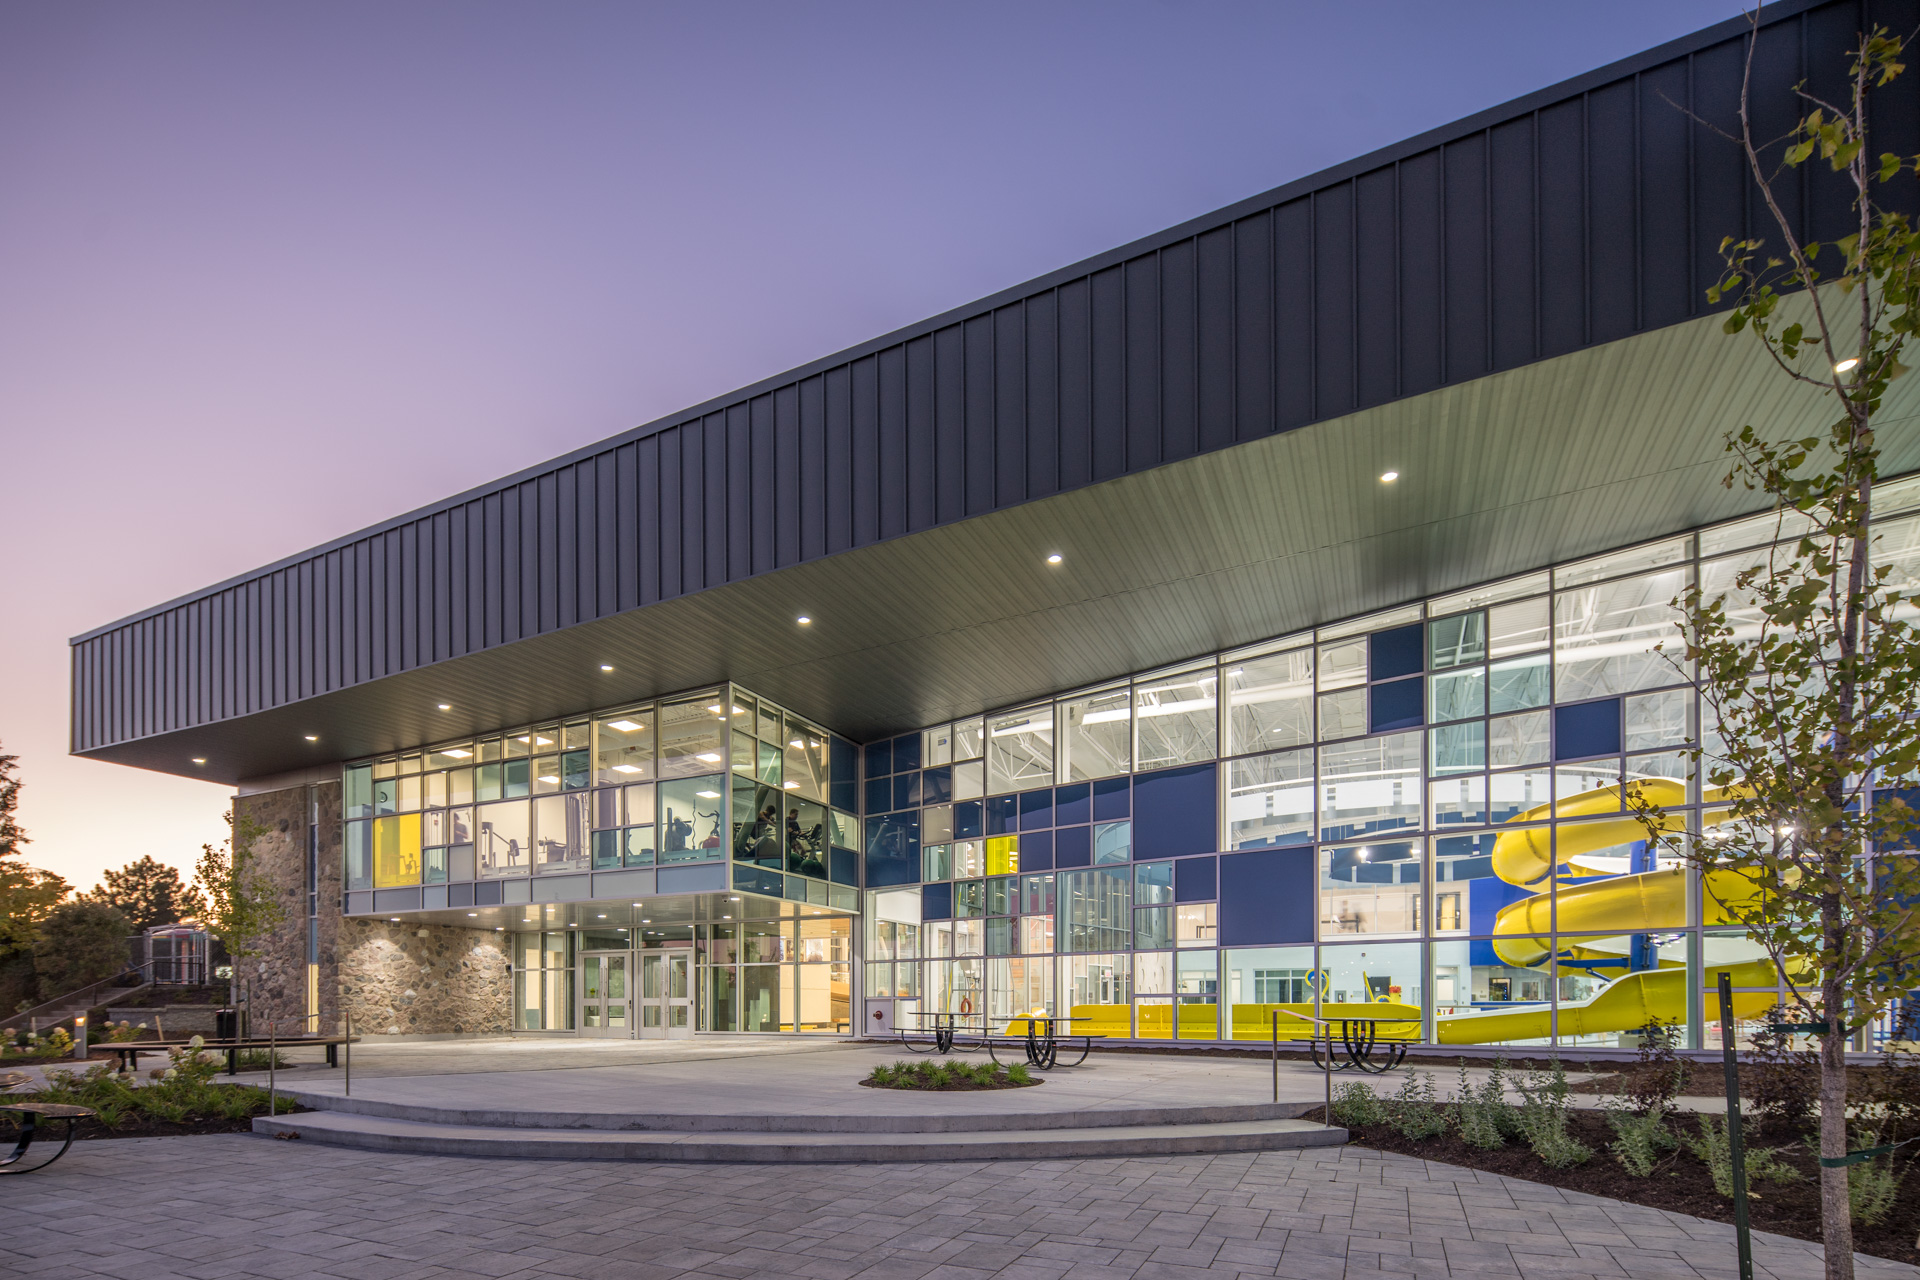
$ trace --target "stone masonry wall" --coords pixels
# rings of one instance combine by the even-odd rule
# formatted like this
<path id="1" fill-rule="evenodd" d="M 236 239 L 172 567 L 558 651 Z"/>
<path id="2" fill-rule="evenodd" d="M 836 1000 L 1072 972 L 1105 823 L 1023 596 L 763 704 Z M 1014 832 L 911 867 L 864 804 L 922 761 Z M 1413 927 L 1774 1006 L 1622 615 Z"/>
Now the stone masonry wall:
<path id="1" fill-rule="evenodd" d="M 320 962 L 318 1031 L 334 1031 L 338 1022 L 337 973 L 333 960 L 339 921 L 341 853 L 340 783 L 330 782 L 234 798 L 234 815 L 249 818 L 266 829 L 253 845 L 255 871 L 274 886 L 285 915 L 271 935 L 245 944 L 254 954 L 235 958 L 235 976 L 251 999 L 252 1031 L 265 1036 L 269 1021 L 291 1030 L 303 1027 L 307 1009 L 308 923 L 306 885 L 307 828 L 317 808 L 318 824 Z"/>
<path id="2" fill-rule="evenodd" d="M 351 1011 L 356 1034 L 505 1033 L 511 1029 L 512 987 L 504 936 L 490 931 L 357 918 L 343 921 L 340 957 L 340 991 L 343 1008 Z"/>
<path id="3" fill-rule="evenodd" d="M 333 782 L 235 798 L 235 810 L 267 828 L 254 845 L 257 870 L 277 888 L 287 915 L 271 936 L 250 945 L 256 952 L 237 961 L 236 975 L 250 986 L 255 1034 L 264 1034 L 268 1020 L 293 1028 L 306 1016 L 307 932 L 305 869 L 307 825 L 318 806 L 319 1028 L 337 1034 L 350 1011 L 356 1034 L 506 1033 L 511 1027 L 511 981 L 505 945 L 491 931 L 341 917 L 342 820 L 340 784 Z"/>

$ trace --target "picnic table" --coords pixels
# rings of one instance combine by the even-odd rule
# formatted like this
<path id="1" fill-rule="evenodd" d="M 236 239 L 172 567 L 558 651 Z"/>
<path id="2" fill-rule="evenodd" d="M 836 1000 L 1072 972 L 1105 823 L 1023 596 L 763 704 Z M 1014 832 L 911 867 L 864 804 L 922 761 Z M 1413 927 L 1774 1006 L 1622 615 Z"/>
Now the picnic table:
<path id="1" fill-rule="evenodd" d="M 227 1075 L 237 1075 L 238 1054 L 245 1050 L 273 1050 L 291 1047 L 325 1047 L 328 1067 L 339 1066 L 337 1050 L 340 1045 L 358 1041 L 360 1037 L 333 1036 L 327 1037 L 270 1038 L 216 1039 L 202 1038 L 201 1049 L 225 1053 L 227 1057 Z M 137 1064 L 137 1054 L 144 1052 L 190 1050 L 196 1047 L 190 1042 L 126 1041 L 90 1046 L 114 1053 L 119 1056 L 121 1073 L 130 1072 Z"/>
<path id="2" fill-rule="evenodd" d="M 1380 1042 L 1378 1035 L 1379 1024 L 1389 1023 L 1417 1023 L 1419 1019 L 1400 1017 L 1378 1017 L 1351 1015 L 1338 1015 L 1332 1018 L 1318 1018 L 1278 1008 L 1276 1013 L 1311 1022 L 1326 1028 L 1324 1035 L 1327 1060 L 1336 1070 L 1355 1069 L 1374 1075 L 1390 1071 L 1404 1060 L 1408 1043 L 1403 1040 Z M 1322 1034 L 1317 1032 L 1307 1040 L 1315 1065 L 1325 1067 L 1320 1055 Z M 1333 1026 L 1337 1023 L 1347 1062 L 1334 1062 L 1334 1037 Z M 1384 1051 L 1384 1060 L 1375 1061 L 1375 1051 Z"/>
<path id="3" fill-rule="evenodd" d="M 917 1047 L 917 1043 L 924 1044 L 924 1039 L 917 1042 L 908 1038 L 908 1028 L 901 1027 L 898 1034 L 903 1045 L 911 1052 L 936 1052 L 943 1055 L 952 1052 L 955 1048 L 958 1014 L 916 1011 L 909 1015 L 922 1020 L 922 1026 L 917 1030 L 923 1035 L 930 1030 L 934 1039 L 930 1049 Z M 931 1027 L 924 1025 L 927 1019 L 933 1020 Z"/>
<path id="4" fill-rule="evenodd" d="M 0 1160 L 0 1174 L 17 1174 L 31 1172 L 45 1167 L 58 1160 L 72 1144 L 78 1121 L 95 1116 L 93 1109 L 67 1105 L 32 1102 L 6 1102 L 0 1099 L 0 1113 L 14 1113 L 23 1116 L 20 1135 L 12 1152 Z M 23 1159 L 39 1134 L 41 1121 L 62 1121 L 65 1125 L 64 1140 L 53 1156 L 37 1165 L 25 1168 L 13 1167 Z"/>
<path id="5" fill-rule="evenodd" d="M 1062 1031 L 1057 1024 L 1090 1020 L 1066 1015 L 1030 1014 L 1011 1019 L 1008 1024 L 1008 1035 L 998 1038 L 988 1035 L 983 1038 L 990 1055 L 998 1062 L 995 1046 L 1023 1048 L 1028 1065 L 1041 1070 L 1050 1070 L 1062 1065 L 1073 1067 L 1083 1064 L 1090 1053 L 1092 1039 L 1107 1038 L 1096 1033 Z M 1075 1039 L 1081 1040 L 1081 1054 L 1072 1063 L 1059 1063 L 1061 1041 Z M 1027 1024 L 1024 1037 L 1015 1036 L 1012 1027 L 1023 1021 Z"/>

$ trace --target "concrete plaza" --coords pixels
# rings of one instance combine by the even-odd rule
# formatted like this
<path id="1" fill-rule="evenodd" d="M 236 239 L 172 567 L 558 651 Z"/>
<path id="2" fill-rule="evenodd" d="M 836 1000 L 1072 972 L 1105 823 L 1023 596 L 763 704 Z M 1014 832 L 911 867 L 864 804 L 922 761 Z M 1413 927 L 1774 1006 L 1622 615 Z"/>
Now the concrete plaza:
<path id="1" fill-rule="evenodd" d="M 494 1280 L 798 1277 L 845 1280 L 1168 1280 L 1270 1275 L 1309 1280 L 1520 1277 L 1524 1280 L 1718 1280 L 1735 1272 L 1731 1227 L 1457 1168 L 1352 1148 L 1084 1161 L 761 1166 L 490 1160 L 371 1153 L 238 1135 L 87 1142 L 47 1171 L 3 1183 L 9 1228 L 0 1274 L 134 1279 L 317 1276 L 361 1280 L 485 1277 Z M 1822 1272 L 1818 1246 L 1762 1233 L 1755 1238 L 1758 1276 L 1812 1280 Z M 1915 1277 L 1916 1268 L 1862 1257 L 1862 1276 Z"/>

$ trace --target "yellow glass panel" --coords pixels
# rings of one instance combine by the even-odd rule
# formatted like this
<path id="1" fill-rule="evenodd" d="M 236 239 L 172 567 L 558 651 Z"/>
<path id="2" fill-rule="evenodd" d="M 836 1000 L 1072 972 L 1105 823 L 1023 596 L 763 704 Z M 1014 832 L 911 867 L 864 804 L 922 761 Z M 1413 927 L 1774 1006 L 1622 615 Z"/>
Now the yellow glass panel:
<path id="1" fill-rule="evenodd" d="M 374 850 L 374 885 L 381 888 L 420 884 L 422 815 L 415 813 L 375 819 L 373 826 Z"/>
<path id="2" fill-rule="evenodd" d="M 1017 874 L 1018 866 L 1017 837 L 1003 836 L 986 839 L 985 845 L 986 874 L 991 875 Z"/>

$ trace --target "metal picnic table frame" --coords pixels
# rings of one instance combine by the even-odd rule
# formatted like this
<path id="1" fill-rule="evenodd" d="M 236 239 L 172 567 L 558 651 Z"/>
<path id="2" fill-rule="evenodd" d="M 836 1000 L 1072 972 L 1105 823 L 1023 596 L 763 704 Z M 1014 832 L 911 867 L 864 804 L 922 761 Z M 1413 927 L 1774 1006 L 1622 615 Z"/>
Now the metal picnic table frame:
<path id="1" fill-rule="evenodd" d="M 1064 1015 L 1029 1014 L 1009 1019 L 1009 1024 L 1024 1020 L 1027 1026 L 1023 1047 L 1028 1065 L 1040 1070 L 1052 1070 L 1059 1066 L 1076 1067 L 1084 1063 L 1090 1053 L 1093 1033 L 1082 1033 L 1082 1051 L 1080 1057 L 1071 1063 L 1062 1064 L 1058 1061 L 1060 1039 L 1073 1037 L 1071 1030 L 1063 1035 L 1056 1030 L 1056 1024 L 1088 1019 Z M 997 1064 L 998 1058 L 994 1051 L 994 1037 L 989 1033 L 984 1039 L 990 1056 Z M 1046 1024 L 1044 1034 L 1037 1031 L 1038 1024 Z"/>
<path id="2" fill-rule="evenodd" d="M 0 1158 L 0 1175 L 8 1175 L 30 1173 L 54 1163 L 70 1148 L 74 1140 L 78 1121 L 94 1116 L 95 1112 L 89 1108 L 59 1104 L 18 1102 L 10 1104 L 0 1099 L 0 1113 L 15 1113 L 24 1117 L 16 1144 L 12 1152 Z M 37 1165 L 21 1168 L 13 1167 L 24 1158 L 40 1131 L 39 1124 L 43 1121 L 59 1120 L 65 1123 L 64 1141 L 53 1156 Z"/>
<path id="3" fill-rule="evenodd" d="M 1275 1013 L 1310 1022 L 1325 1028 L 1327 1063 L 1322 1064 L 1320 1044 L 1321 1034 L 1308 1037 L 1310 1051 L 1317 1066 L 1326 1065 L 1329 1070 L 1357 1069 L 1370 1074 L 1381 1074 L 1396 1068 L 1405 1058 L 1408 1042 L 1397 1040 L 1384 1042 L 1385 1061 L 1374 1062 L 1374 1053 L 1384 1045 L 1378 1038 L 1378 1025 L 1384 1023 L 1419 1023 L 1419 1018 L 1347 1016 L 1325 1019 L 1278 1008 Z M 1347 1061 L 1334 1064 L 1334 1033 L 1332 1029 L 1335 1022 L 1340 1024 L 1340 1037 Z"/>

